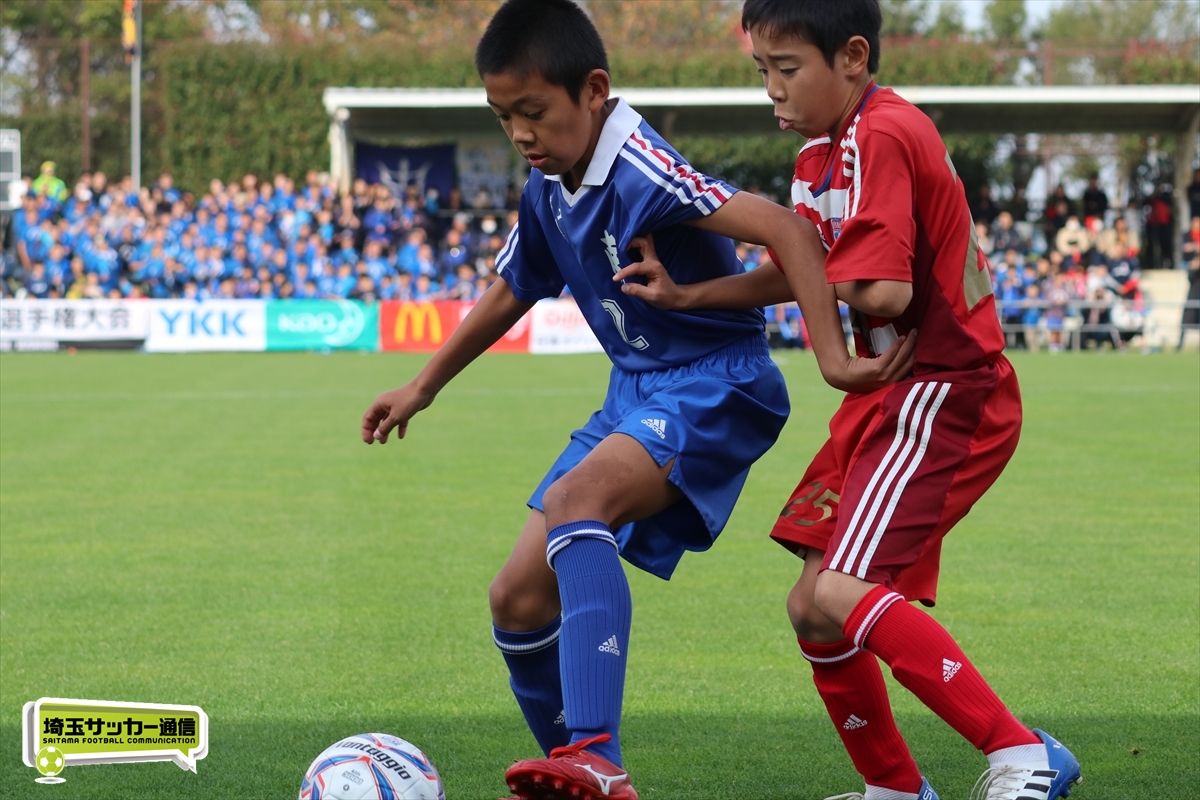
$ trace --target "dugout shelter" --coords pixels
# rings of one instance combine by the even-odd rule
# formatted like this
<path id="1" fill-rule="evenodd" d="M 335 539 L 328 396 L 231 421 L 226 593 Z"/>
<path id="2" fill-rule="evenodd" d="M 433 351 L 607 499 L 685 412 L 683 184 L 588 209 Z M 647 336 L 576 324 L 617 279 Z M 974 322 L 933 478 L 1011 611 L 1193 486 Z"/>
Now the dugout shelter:
<path id="1" fill-rule="evenodd" d="M 1200 123 L 1200 85 L 996 86 L 940 86 L 892 87 L 898 94 L 927 113 L 943 134 L 1104 133 L 1160 133 L 1181 135 L 1181 149 L 1176 158 L 1175 191 L 1178 221 L 1188 218 L 1184 189 L 1190 181 Z M 330 118 L 331 174 L 347 186 L 355 174 L 354 156 L 356 143 L 507 142 L 481 89 L 422 89 L 327 87 L 322 98 Z M 668 140 L 680 135 L 726 136 L 780 134 L 771 104 L 761 87 L 743 88 L 614 88 L 613 94 L 622 96 Z"/>

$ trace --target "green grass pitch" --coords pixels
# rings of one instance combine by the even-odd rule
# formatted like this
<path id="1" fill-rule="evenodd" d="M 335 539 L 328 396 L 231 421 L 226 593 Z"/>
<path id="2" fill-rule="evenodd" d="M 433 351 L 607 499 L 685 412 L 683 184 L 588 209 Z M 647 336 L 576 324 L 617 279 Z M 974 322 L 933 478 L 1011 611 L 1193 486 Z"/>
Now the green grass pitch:
<path id="1" fill-rule="evenodd" d="M 318 354 L 159 355 L 84 353 L 0 356 L 0 796 L 25 798 L 293 798 L 310 759 L 343 734 L 392 731 L 424 747 L 441 771 L 451 800 L 498 797 L 505 766 L 536 751 L 507 687 L 505 668 L 491 641 L 486 589 L 525 517 L 524 500 L 569 437 L 601 400 L 609 367 L 604 357 L 486 356 L 452 384 L 401 441 L 368 448 L 358 440 L 359 417 L 374 395 L 414 375 L 424 358 L 398 355 Z M 1195 798 L 1200 775 L 1200 360 L 1192 355 L 1015 354 L 1026 402 L 1023 441 L 1007 472 L 946 543 L 938 617 L 1020 717 L 1068 742 L 1084 765 L 1079 800 Z M 821 384 L 811 357 L 790 353 L 781 357 L 795 408 L 780 443 L 755 467 L 732 521 L 711 553 L 687 556 L 670 584 L 630 569 L 635 611 L 623 734 L 628 766 L 643 799 L 806 799 L 862 789 L 811 684 L 782 605 L 800 564 L 764 534 L 819 443 L 839 396 Z M 193 775 L 167 763 L 67 768 L 61 786 L 41 786 L 20 762 L 20 706 L 42 696 L 201 705 L 210 717 L 210 753 Z M 897 716 L 918 761 L 944 799 L 964 798 L 986 762 L 917 701 L 892 684 Z"/>

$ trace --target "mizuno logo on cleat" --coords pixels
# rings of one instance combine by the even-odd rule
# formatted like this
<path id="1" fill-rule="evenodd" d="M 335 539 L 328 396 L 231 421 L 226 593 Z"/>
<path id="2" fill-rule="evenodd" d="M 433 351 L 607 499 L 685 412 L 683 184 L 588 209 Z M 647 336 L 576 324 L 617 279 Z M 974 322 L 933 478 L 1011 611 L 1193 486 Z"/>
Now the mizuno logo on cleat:
<path id="1" fill-rule="evenodd" d="M 599 652 L 609 653 L 617 656 L 621 655 L 618 642 L 614 635 L 598 647 Z"/>
<path id="2" fill-rule="evenodd" d="M 949 682 L 957 673 L 961 669 L 962 665 L 960 662 L 953 661 L 943 658 L 943 678 L 944 682 Z"/>
<path id="3" fill-rule="evenodd" d="M 661 439 L 665 439 L 665 434 L 666 420 L 662 419 L 642 419 L 641 422 L 657 434 Z"/>
<path id="4" fill-rule="evenodd" d="M 596 772 L 589 764 L 580 764 L 579 767 L 585 770 L 597 778 L 600 783 L 601 790 L 604 796 L 609 796 L 613 782 L 626 778 L 627 774 L 624 773 L 611 776 L 606 775 Z"/>
<path id="5" fill-rule="evenodd" d="M 853 714 L 843 723 L 843 729 L 848 730 L 855 730 L 864 727 L 868 724 L 867 721 L 860 718 Z"/>

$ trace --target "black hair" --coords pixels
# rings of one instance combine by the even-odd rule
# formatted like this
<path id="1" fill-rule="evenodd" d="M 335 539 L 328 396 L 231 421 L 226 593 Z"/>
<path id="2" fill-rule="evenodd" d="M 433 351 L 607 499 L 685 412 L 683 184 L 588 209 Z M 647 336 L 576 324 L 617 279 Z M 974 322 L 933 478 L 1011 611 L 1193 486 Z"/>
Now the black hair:
<path id="1" fill-rule="evenodd" d="M 509 72 L 522 76 L 538 72 L 549 84 L 563 86 L 573 101 L 577 102 L 589 73 L 596 69 L 608 70 L 608 61 L 603 42 L 594 25 L 580 6 L 570 0 L 507 0 L 492 18 L 476 49 L 475 66 L 480 75 Z"/>
<path id="2" fill-rule="evenodd" d="M 882 15 L 879 0 L 746 0 L 743 7 L 742 28 L 746 31 L 761 30 L 772 36 L 795 36 L 817 47 L 822 53 L 828 65 L 833 66 L 835 55 L 853 36 L 862 36 L 869 44 L 868 71 L 873 74 L 879 70 Z"/>

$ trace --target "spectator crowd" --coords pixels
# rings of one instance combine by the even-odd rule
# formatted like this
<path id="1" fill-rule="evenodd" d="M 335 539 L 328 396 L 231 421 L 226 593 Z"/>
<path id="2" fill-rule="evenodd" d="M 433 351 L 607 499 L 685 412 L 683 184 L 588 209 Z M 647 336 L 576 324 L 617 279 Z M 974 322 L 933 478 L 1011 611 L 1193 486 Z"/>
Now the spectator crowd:
<path id="1" fill-rule="evenodd" d="M 457 190 L 442 205 L 435 190 L 424 195 L 414 183 L 398 198 L 385 186 L 356 180 L 348 192 L 340 192 L 328 176 L 310 170 L 302 187 L 281 173 L 268 182 L 249 174 L 227 184 L 214 178 L 201 196 L 179 189 L 165 171 L 151 186 L 135 192 L 130 177 L 111 187 L 102 173 L 86 175 L 70 191 L 47 161 L 37 179 L 27 182 L 21 208 L 13 213 L 0 288 L 4 294 L 38 298 L 221 298 L 401 300 L 476 299 L 497 278 L 495 262 L 516 219 L 514 191 L 506 200 L 507 209 L 468 209 Z M 1079 198 L 1070 198 L 1061 183 L 1046 200 L 1041 221 L 1033 223 L 1021 192 L 1008 203 L 995 202 L 986 183 L 971 205 L 977 243 L 991 264 L 997 306 L 1011 347 L 1060 349 L 1065 346 L 1064 331 L 1077 331 L 1082 343 L 1123 345 L 1138 332 L 1141 313 L 1140 270 L 1179 263 L 1200 277 L 1200 169 L 1187 192 L 1192 219 L 1181 243 L 1174 242 L 1173 208 L 1168 187 L 1123 209 L 1113 209 L 1094 175 Z M 804 347 L 806 337 L 798 307 L 791 303 L 766 309 L 776 344 Z M 762 248 L 740 245 L 738 254 L 751 270 L 770 259 Z"/>
<path id="2" fill-rule="evenodd" d="M 113 187 L 102 173 L 84 175 L 71 192 L 54 174 L 54 163 L 46 162 L 13 215 L 9 234 L 14 245 L 5 255 L 2 292 L 36 298 L 220 298 L 402 300 L 477 299 L 496 277 L 495 259 L 516 219 L 515 211 L 465 208 L 457 191 L 442 206 L 435 191 L 423 195 L 414 183 L 399 199 L 385 186 L 356 180 L 349 192 L 339 192 L 328 177 L 310 170 L 302 187 L 283 174 L 266 181 L 249 174 L 227 184 L 214 178 L 201 196 L 180 190 L 166 172 L 151 186 L 135 192 L 130 177 Z"/>
<path id="3" fill-rule="evenodd" d="M 980 248 L 990 258 L 997 306 L 1011 347 L 1061 349 L 1067 344 L 1063 333 L 1077 330 L 1078 346 L 1110 344 L 1120 349 L 1140 331 L 1143 306 L 1139 281 L 1142 268 L 1170 268 L 1177 265 L 1200 270 L 1200 170 L 1196 170 L 1192 185 L 1187 189 L 1191 222 L 1180 243 L 1175 242 L 1174 201 L 1167 185 L 1142 200 L 1133 200 L 1123 209 L 1113 209 L 1095 174 L 1091 176 L 1080 198 L 1071 198 L 1060 183 L 1047 199 L 1040 223 L 1026 221 L 1028 209 L 1019 193 L 1006 207 L 993 202 L 985 185 L 971 208 Z"/>

